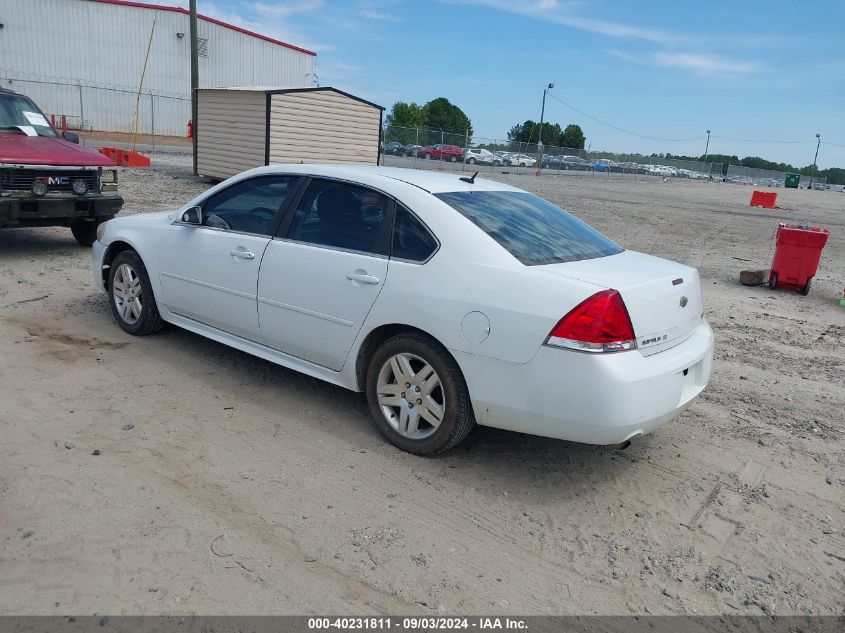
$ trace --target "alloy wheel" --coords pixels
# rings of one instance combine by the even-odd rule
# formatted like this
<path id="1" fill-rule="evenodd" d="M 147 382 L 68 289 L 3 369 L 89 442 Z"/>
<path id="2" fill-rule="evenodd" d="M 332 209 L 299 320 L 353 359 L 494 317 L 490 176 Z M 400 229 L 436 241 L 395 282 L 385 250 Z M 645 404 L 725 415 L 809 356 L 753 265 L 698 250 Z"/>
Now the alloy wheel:
<path id="1" fill-rule="evenodd" d="M 416 355 L 407 353 L 400 353 L 389 358 L 383 365 L 379 373 L 377 383 L 377 397 L 380 409 L 386 421 L 401 435 L 410 439 L 419 440 L 426 439 L 436 432 L 444 418 L 446 406 L 445 394 L 440 378 L 435 370 L 427 361 Z"/>
<path id="2" fill-rule="evenodd" d="M 142 290 L 141 281 L 136 271 L 128 263 L 122 263 L 114 273 L 112 290 L 113 298 L 118 314 L 125 323 L 132 325 L 138 322 L 142 314 Z"/>

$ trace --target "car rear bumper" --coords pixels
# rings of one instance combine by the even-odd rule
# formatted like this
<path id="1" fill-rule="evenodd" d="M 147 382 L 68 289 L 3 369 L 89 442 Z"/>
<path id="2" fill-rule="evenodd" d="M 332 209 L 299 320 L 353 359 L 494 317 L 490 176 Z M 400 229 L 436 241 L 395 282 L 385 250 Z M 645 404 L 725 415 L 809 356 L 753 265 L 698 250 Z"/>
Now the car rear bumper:
<path id="1" fill-rule="evenodd" d="M 108 193 L 79 196 L 51 195 L 40 197 L 0 196 L 0 227 L 9 226 L 58 226 L 67 225 L 71 220 L 115 215 L 119 212 L 124 202 L 122 197 L 116 193 Z"/>
<path id="2" fill-rule="evenodd" d="M 695 401 L 709 381 L 712 369 L 714 337 L 708 324 L 704 320 L 684 343 L 667 350 L 647 357 L 636 351 L 597 355 L 543 346 L 530 363 L 514 364 L 459 352 L 454 352 L 467 380 L 477 423 L 542 436 L 592 444 L 616 444 L 649 432 L 669 422 L 679 415 Z"/>

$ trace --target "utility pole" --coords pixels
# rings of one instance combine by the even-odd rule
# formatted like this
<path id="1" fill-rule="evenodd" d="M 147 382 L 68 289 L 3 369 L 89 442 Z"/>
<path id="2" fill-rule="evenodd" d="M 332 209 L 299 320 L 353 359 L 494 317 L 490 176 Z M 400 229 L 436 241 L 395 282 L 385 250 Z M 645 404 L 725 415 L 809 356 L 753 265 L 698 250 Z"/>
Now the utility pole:
<path id="1" fill-rule="evenodd" d="M 707 140 L 704 155 L 704 162 L 706 162 L 708 153 L 711 130 L 709 128 L 707 131 L 706 129 L 707 136 Z"/>
<path id="2" fill-rule="evenodd" d="M 545 103 L 547 91 L 553 89 L 555 84 L 549 83 L 547 88 L 544 89 L 542 102 L 540 123 L 538 135 L 538 159 L 537 163 L 536 176 L 541 176 L 541 171 L 543 155 L 543 148 L 542 135 L 544 120 L 544 115 Z"/>
<path id="3" fill-rule="evenodd" d="M 190 0 L 189 6 L 190 18 L 190 38 L 191 70 L 191 90 L 192 136 L 193 174 L 198 176 L 197 155 L 198 113 L 198 95 L 197 93 L 199 81 L 198 56 L 197 8 L 196 0 Z"/>
<path id="4" fill-rule="evenodd" d="M 817 142 L 817 147 L 814 158 L 812 175 L 811 177 L 810 188 L 812 191 L 817 168 L 817 159 L 819 150 L 820 142 L 820 134 L 818 133 L 816 134 Z"/>

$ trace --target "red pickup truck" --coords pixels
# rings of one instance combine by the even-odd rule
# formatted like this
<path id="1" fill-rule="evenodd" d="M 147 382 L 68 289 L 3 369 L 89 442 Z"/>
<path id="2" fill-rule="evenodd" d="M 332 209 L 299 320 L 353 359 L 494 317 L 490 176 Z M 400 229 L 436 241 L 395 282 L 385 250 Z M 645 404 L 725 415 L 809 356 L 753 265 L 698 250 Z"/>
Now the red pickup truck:
<path id="1" fill-rule="evenodd" d="M 435 145 L 423 147 L 417 151 L 417 157 L 428 159 L 447 160 L 453 162 L 463 159 L 463 151 L 459 146 L 448 144 L 438 144 Z"/>
<path id="2" fill-rule="evenodd" d="M 39 108 L 26 96 L 0 88 L 0 228 L 27 226 L 69 226 L 78 243 L 88 247 L 95 241 L 97 225 L 115 216 L 123 205 L 123 199 L 117 192 L 117 172 L 113 161 L 98 152 L 80 145 L 77 135 L 70 132 L 60 133 L 54 129 Z"/>

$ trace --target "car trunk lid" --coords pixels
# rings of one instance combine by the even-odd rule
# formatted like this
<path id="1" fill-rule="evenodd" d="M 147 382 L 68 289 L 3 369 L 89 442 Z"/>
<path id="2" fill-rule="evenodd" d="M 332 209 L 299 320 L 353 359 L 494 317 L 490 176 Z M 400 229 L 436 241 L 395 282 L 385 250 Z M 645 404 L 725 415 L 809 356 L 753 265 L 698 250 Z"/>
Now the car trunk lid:
<path id="1" fill-rule="evenodd" d="M 650 355 L 668 349 L 682 342 L 691 335 L 702 319 L 703 312 L 699 274 L 695 268 L 633 251 L 625 251 L 615 255 L 572 262 L 539 266 L 549 272 L 619 291 L 625 303 L 636 335 L 637 345 L 643 355 Z"/>

